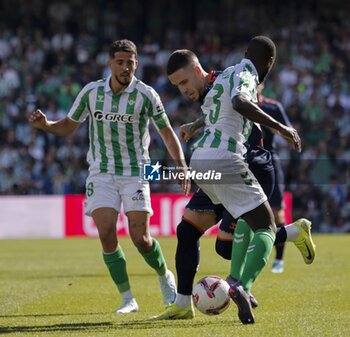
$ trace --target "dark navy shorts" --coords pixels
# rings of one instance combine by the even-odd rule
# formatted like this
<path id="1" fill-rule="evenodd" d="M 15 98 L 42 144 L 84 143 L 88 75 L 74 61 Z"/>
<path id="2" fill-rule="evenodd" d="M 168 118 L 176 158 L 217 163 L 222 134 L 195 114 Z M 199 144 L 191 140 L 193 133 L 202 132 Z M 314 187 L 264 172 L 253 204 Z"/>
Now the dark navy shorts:
<path id="1" fill-rule="evenodd" d="M 272 158 L 270 152 L 260 147 L 256 147 L 247 153 L 247 160 L 250 169 L 257 179 L 268 198 L 270 196 L 273 190 L 275 181 L 274 170 L 272 163 Z M 196 212 L 213 211 L 216 215 L 217 223 L 221 220 L 220 229 L 228 233 L 233 234 L 235 225 L 237 220 L 220 204 L 215 205 L 207 195 L 200 189 L 194 193 L 194 194 L 186 206 L 186 208 Z"/>
<path id="2" fill-rule="evenodd" d="M 223 218 L 223 214 L 224 212 L 229 214 L 226 210 L 222 204 L 214 204 L 208 196 L 201 190 L 203 189 L 198 189 L 193 195 L 188 203 L 185 208 L 186 208 L 192 211 L 199 212 L 205 212 L 207 211 L 214 212 L 216 216 L 216 221 L 218 222 Z"/>

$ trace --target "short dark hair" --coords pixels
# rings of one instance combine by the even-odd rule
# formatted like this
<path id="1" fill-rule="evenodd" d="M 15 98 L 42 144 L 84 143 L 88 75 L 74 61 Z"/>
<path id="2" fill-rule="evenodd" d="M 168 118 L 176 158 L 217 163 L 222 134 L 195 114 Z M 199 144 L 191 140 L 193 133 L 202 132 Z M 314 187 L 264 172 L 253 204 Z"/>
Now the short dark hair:
<path id="1" fill-rule="evenodd" d="M 114 54 L 117 52 L 121 51 L 133 53 L 137 58 L 137 49 L 135 44 L 131 41 L 127 39 L 123 39 L 121 40 L 117 40 L 112 43 L 109 50 L 109 54 L 110 58 L 114 58 Z"/>
<path id="2" fill-rule="evenodd" d="M 196 65 L 194 64 L 199 64 L 198 58 L 195 53 L 189 50 L 185 49 L 181 49 L 174 51 L 170 56 L 167 65 L 167 74 L 168 76 L 180 69 L 186 67 L 191 64 Z"/>
<path id="3" fill-rule="evenodd" d="M 276 56 L 276 47 L 274 43 L 271 39 L 266 36 L 255 36 L 255 37 L 251 39 L 248 45 L 247 52 L 247 57 L 255 55 L 255 58 L 258 58 L 264 61 L 268 61 L 272 56 L 274 60 Z"/>

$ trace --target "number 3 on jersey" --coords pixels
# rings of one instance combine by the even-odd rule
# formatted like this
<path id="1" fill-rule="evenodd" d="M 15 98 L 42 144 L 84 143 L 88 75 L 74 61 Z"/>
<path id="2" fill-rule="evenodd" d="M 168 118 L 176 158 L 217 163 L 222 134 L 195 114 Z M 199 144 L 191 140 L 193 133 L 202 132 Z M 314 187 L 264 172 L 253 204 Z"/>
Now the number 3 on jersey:
<path id="1" fill-rule="evenodd" d="M 216 93 L 213 97 L 213 105 L 215 105 L 215 110 L 210 110 L 209 117 L 209 121 L 213 124 L 215 124 L 218 118 L 221 106 L 221 102 L 219 99 L 221 95 L 222 95 L 224 90 L 222 85 L 220 84 L 215 84 L 213 88 L 211 89 L 216 91 Z"/>

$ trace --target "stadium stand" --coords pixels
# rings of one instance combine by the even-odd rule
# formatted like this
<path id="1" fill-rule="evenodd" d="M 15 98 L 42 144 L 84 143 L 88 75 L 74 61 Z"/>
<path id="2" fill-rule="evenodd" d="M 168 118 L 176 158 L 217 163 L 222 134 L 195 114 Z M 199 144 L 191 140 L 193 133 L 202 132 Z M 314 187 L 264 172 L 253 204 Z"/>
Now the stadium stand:
<path id="1" fill-rule="evenodd" d="M 85 83 L 105 76 L 107 72 L 108 45 L 111 41 L 126 37 L 138 44 L 140 66 L 136 74 L 159 92 L 175 128 L 198 117 L 199 107 L 182 97 L 167 81 L 165 67 L 169 55 L 175 48 L 189 48 L 196 52 L 206 69 L 222 69 L 238 62 L 243 55 L 246 42 L 254 35 L 265 34 L 273 38 L 278 48 L 278 61 L 266 84 L 264 95 L 282 101 L 293 124 L 303 137 L 303 153 L 292 153 L 282 139 L 279 144 L 279 151 L 286 171 L 287 189 L 293 193 L 294 217 L 307 217 L 313 221 L 315 231 L 350 231 L 350 188 L 348 182 L 348 165 L 350 154 L 350 3 L 336 1 L 263 1 L 188 1 L 184 2 L 159 0 L 141 1 L 132 0 L 115 2 L 74 0 L 67 3 L 42 1 L 2 0 L 0 7 L 0 195 L 84 193 L 86 173 L 85 155 L 88 147 L 86 123 L 72 136 L 64 139 L 40 132 L 31 127 L 27 121 L 27 114 L 39 106 L 53 120 L 65 115 L 76 95 Z M 153 130 L 150 152 L 152 157 L 166 162 L 165 153 L 158 135 Z M 153 185 L 154 192 L 177 188 L 172 185 Z M 190 143 L 183 146 L 186 153 L 190 154 Z"/>

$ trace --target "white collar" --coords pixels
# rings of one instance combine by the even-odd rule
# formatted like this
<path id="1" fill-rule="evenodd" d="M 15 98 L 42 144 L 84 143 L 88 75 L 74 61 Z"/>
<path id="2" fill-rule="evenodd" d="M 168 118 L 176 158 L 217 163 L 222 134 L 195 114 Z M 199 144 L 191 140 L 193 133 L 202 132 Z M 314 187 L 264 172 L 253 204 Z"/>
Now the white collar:
<path id="1" fill-rule="evenodd" d="M 126 92 L 127 93 L 131 93 L 135 89 L 136 83 L 137 80 L 135 76 L 133 76 L 131 81 L 127 87 L 122 91 L 120 93 Z M 111 77 L 111 75 L 109 75 L 106 79 L 106 80 L 104 88 L 104 92 L 106 93 L 112 91 L 112 89 L 110 85 Z"/>

